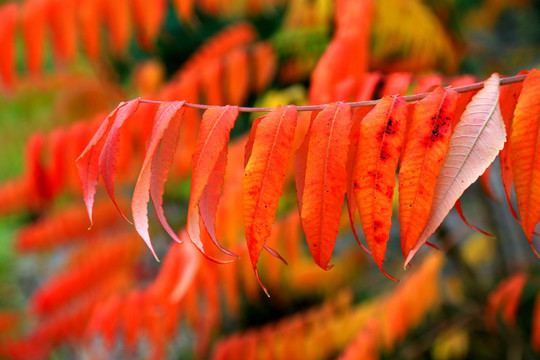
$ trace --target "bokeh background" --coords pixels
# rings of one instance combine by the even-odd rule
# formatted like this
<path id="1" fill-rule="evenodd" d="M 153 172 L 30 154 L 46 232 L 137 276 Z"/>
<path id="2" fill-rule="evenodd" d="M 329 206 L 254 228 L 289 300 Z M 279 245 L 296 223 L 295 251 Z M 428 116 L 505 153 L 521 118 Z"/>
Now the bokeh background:
<path id="1" fill-rule="evenodd" d="M 534 0 L 372 0 L 174 0 L 27 0 L 0 2 L 0 344 L 0 359 L 189 359 L 193 358 L 244 359 L 530 359 L 537 358 L 540 348 L 539 266 L 518 223 L 511 215 L 501 184 L 498 162 L 461 199 L 468 221 L 496 236 L 490 237 L 471 231 L 453 210 L 433 241 L 442 250 L 422 249 L 412 268 L 403 271 L 397 220 L 392 230 L 385 270 L 402 280 L 399 284 L 387 279 L 360 248 L 352 235 L 346 210 L 329 272 L 323 271 L 312 260 L 300 229 L 291 167 L 269 243 L 287 259 L 288 266 L 263 253 L 259 268 L 272 297 L 266 298 L 256 282 L 244 244 L 240 195 L 246 135 L 256 115 L 241 114 L 231 134 L 228 165 L 217 217 L 217 235 L 224 246 L 242 255 L 235 263 L 219 266 L 209 262 L 186 244 L 174 245 L 150 210 L 151 235 L 161 263 L 156 262 L 131 225 L 122 219 L 100 185 L 91 231 L 74 162 L 107 114 L 120 102 L 140 96 L 147 99 L 180 100 L 217 105 L 267 106 L 375 99 L 384 95 L 422 93 L 439 84 L 457 86 L 481 81 L 494 72 L 509 76 L 540 65 L 540 1 Z M 182 126 L 178 151 L 167 184 L 164 203 L 169 221 L 180 232 L 185 224 L 190 188 L 191 158 L 202 112 L 188 110 Z M 143 104 L 135 116 L 123 129 L 116 191 L 121 208 L 127 211 L 156 108 Z M 303 113 L 300 122 L 306 128 L 310 113 Z"/>

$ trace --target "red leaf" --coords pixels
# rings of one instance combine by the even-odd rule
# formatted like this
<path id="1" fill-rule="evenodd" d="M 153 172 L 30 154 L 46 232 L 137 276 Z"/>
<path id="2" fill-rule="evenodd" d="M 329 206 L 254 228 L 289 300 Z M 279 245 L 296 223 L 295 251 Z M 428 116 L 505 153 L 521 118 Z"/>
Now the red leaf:
<path id="1" fill-rule="evenodd" d="M 514 116 L 514 111 L 519 97 L 521 93 L 523 82 L 519 82 L 517 83 L 502 87 L 499 101 L 508 139 L 511 139 L 512 131 L 512 124 Z M 511 201 L 511 189 L 513 178 L 513 169 L 511 159 L 511 140 L 509 140 L 499 154 L 501 177 L 506 199 L 508 203 L 512 216 L 519 221 L 517 213 Z M 519 75 L 527 74 L 529 72 L 524 70 L 519 73 Z"/>
<path id="2" fill-rule="evenodd" d="M 225 169 L 226 157 L 226 149 L 230 132 L 238 115 L 238 106 L 226 106 L 221 108 L 211 108 L 204 113 L 200 128 L 196 149 L 193 155 L 191 192 L 187 220 L 187 232 L 193 244 L 207 257 L 213 261 L 220 263 L 226 262 L 211 257 L 205 253 L 201 239 L 200 218 L 202 220 L 212 240 L 217 243 L 213 220 L 215 215 L 213 210 L 221 191 L 221 185 Z"/>
<path id="3" fill-rule="evenodd" d="M 15 34 L 17 19 L 17 17 L 19 10 L 17 3 L 6 3 L 0 7 L 0 51 L 2 55 L 0 57 L 0 77 L 6 89 L 12 89 L 15 84 L 15 62 L 16 58 L 15 49 Z"/>
<path id="4" fill-rule="evenodd" d="M 485 318 L 488 328 L 492 329 L 496 329 L 496 323 L 497 311 L 502 310 L 502 318 L 506 323 L 511 325 L 515 323 L 516 314 L 523 289 L 527 281 L 527 274 L 519 272 L 503 280 L 489 296 L 485 314 Z"/>
<path id="5" fill-rule="evenodd" d="M 366 115 L 361 124 L 355 163 L 355 171 L 353 177 L 353 190 L 367 242 L 371 250 L 376 263 L 384 274 L 392 280 L 396 280 L 384 271 L 383 264 L 391 225 L 392 205 L 395 183 L 397 166 L 405 133 L 407 120 L 407 103 L 402 97 L 385 97 L 380 100 L 372 111 Z"/>
<path id="6" fill-rule="evenodd" d="M 274 77 L 276 72 L 276 56 L 271 45 L 266 43 L 259 43 L 253 49 L 253 64 L 255 77 L 252 81 L 254 89 L 257 93 L 262 92 Z"/>
<path id="7" fill-rule="evenodd" d="M 129 222 L 129 221 L 118 206 L 115 199 L 114 188 L 114 181 L 116 176 L 118 163 L 118 158 L 120 151 L 120 130 L 126 120 L 134 114 L 139 105 L 139 98 L 127 102 L 118 108 L 113 124 L 111 126 L 99 158 L 99 172 L 103 179 L 107 192 L 123 217 Z"/>
<path id="8" fill-rule="evenodd" d="M 131 31 L 131 20 L 129 4 L 130 0 L 117 0 L 113 1 L 103 1 L 105 22 L 107 27 L 107 32 L 110 36 L 109 42 L 111 50 L 116 53 L 121 53 L 125 51 L 129 44 Z"/>
<path id="9" fill-rule="evenodd" d="M 532 245 L 532 236 L 536 225 L 540 218 L 540 99 L 538 95 L 540 88 L 540 71 L 533 69 L 526 77 L 514 114 L 510 143 L 512 155 L 512 166 L 514 170 L 514 185 L 517 197 L 517 201 L 523 229 L 536 255 L 540 257 Z"/>
<path id="10" fill-rule="evenodd" d="M 248 57 L 245 49 L 241 48 L 238 48 L 229 53 L 225 58 L 225 83 L 227 87 L 227 98 L 230 104 L 241 105 L 245 100 L 248 93 L 249 77 L 248 67 L 249 65 Z"/>
<path id="11" fill-rule="evenodd" d="M 258 126 L 254 129 L 255 133 L 251 155 L 245 168 L 243 186 L 243 194 L 244 224 L 248 248 L 253 269 L 257 272 L 256 265 L 261 251 L 271 231 L 283 185 L 287 167 L 291 153 L 297 122 L 297 113 L 295 105 L 284 107 L 279 106 L 267 115 L 259 120 Z"/>
<path id="12" fill-rule="evenodd" d="M 76 159 L 76 164 L 82 184 L 83 198 L 86 205 L 91 224 L 92 224 L 92 210 L 99 174 L 99 164 L 100 154 L 103 148 L 105 139 L 104 138 L 109 131 L 113 122 L 117 116 L 119 110 L 123 108 L 128 103 L 121 103 L 102 123 L 80 156 Z"/>
<path id="13" fill-rule="evenodd" d="M 77 13 L 80 27 L 81 29 L 81 37 L 87 54 L 89 59 L 96 61 L 98 58 L 100 47 L 100 23 L 99 21 L 101 1 L 91 0 L 83 0 L 77 4 L 78 9 Z"/>
<path id="14" fill-rule="evenodd" d="M 392 95 L 404 95 L 408 89 L 412 78 L 412 74 L 407 72 L 395 72 L 397 73 L 392 73 L 388 75 L 385 79 L 385 83 L 381 91 L 381 96 Z"/>
<path id="15" fill-rule="evenodd" d="M 321 268 L 329 270 L 328 263 L 331 257 L 339 227 L 340 216 L 347 185 L 346 178 L 347 174 L 346 168 L 349 145 L 349 134 L 352 126 L 350 105 L 343 103 L 329 105 L 317 115 L 312 124 L 308 136 L 308 146 L 305 164 L 305 185 L 300 204 L 302 224 L 308 245 L 315 261 Z M 297 169 L 297 177 L 302 174 L 302 169 Z M 301 163 L 296 163 L 301 167 Z"/>
<path id="16" fill-rule="evenodd" d="M 371 255 L 371 251 L 359 239 L 354 222 L 355 216 L 357 209 L 356 197 L 354 196 L 353 179 L 355 168 L 358 146 L 359 134 L 362 120 L 374 107 L 361 107 L 353 110 L 352 120 L 353 124 L 351 129 L 350 138 L 349 152 L 347 164 L 347 191 L 346 196 L 348 213 L 352 231 L 355 238 L 360 247 L 367 253 Z"/>
<path id="17" fill-rule="evenodd" d="M 147 207 L 150 195 L 151 195 L 156 213 L 160 222 L 170 236 L 177 242 L 181 242 L 166 220 L 162 206 L 162 196 L 167 175 L 171 165 L 177 145 L 182 116 L 184 111 L 184 101 L 163 102 L 156 115 L 153 129 L 149 140 L 146 154 L 135 188 L 131 205 L 135 228 L 157 259 L 155 252 L 152 246 L 148 230 L 148 211 Z"/>
<path id="18" fill-rule="evenodd" d="M 24 2 L 21 9 L 22 25 L 22 31 L 26 57 L 26 64 L 28 69 L 31 74 L 35 75 L 40 72 L 43 61 L 43 54 L 45 39 L 46 0 L 30 0 Z"/>
<path id="19" fill-rule="evenodd" d="M 76 17 L 75 4 L 73 0 L 51 0 L 47 3 L 49 4 L 48 13 L 52 33 L 52 37 L 55 59 L 58 62 L 62 64 L 67 62 L 73 60 L 76 54 Z"/>

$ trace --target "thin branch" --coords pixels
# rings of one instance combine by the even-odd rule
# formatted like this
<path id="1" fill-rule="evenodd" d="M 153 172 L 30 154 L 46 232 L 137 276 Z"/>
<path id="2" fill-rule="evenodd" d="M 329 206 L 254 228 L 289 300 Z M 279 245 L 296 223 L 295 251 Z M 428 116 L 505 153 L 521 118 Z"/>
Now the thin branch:
<path id="1" fill-rule="evenodd" d="M 461 93 L 473 91 L 482 89 L 484 82 L 480 82 L 474 84 L 453 88 L 456 92 Z M 239 112 L 270 112 L 274 110 L 274 107 L 238 107 Z M 500 85 L 506 85 L 524 81 L 526 75 L 518 75 L 516 76 L 508 77 L 500 79 Z M 373 106 L 377 104 L 380 99 L 375 100 L 350 102 L 347 103 L 353 108 Z M 319 105 L 296 106 L 298 111 L 315 111 L 322 110 L 330 104 L 321 104 Z M 183 106 L 187 107 L 206 110 L 212 108 L 219 108 L 223 106 L 190 103 L 186 102 Z M 404 99 L 408 102 L 418 101 L 428 96 L 430 92 L 424 93 L 413 95 L 404 96 Z M 156 104 L 160 104 L 164 101 L 140 99 L 140 103 Z M 449 85 L 447 88 L 451 88 Z"/>

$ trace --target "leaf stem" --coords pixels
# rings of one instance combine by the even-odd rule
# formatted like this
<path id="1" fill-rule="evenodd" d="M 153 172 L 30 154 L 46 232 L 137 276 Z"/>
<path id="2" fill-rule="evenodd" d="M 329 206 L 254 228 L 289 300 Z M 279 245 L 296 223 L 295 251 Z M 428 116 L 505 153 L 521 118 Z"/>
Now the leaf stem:
<path id="1" fill-rule="evenodd" d="M 459 93 L 463 93 L 483 89 L 484 81 L 473 84 L 454 88 L 452 89 Z M 525 81 L 524 80 L 527 75 L 518 75 L 510 77 L 501 78 L 500 85 L 506 85 Z M 270 112 L 274 110 L 274 107 L 238 107 L 239 112 Z M 365 101 L 347 102 L 352 108 L 373 106 L 377 104 L 380 99 Z M 317 111 L 322 110 L 330 104 L 320 104 L 318 105 L 297 106 L 297 111 Z M 219 108 L 223 106 L 216 105 L 198 104 L 185 102 L 184 106 L 186 107 L 205 110 L 212 108 Z M 404 99 L 408 102 L 418 101 L 428 96 L 430 92 L 405 96 Z M 140 99 L 140 103 L 155 104 L 161 104 L 165 101 Z M 451 88 L 449 85 L 447 88 Z"/>

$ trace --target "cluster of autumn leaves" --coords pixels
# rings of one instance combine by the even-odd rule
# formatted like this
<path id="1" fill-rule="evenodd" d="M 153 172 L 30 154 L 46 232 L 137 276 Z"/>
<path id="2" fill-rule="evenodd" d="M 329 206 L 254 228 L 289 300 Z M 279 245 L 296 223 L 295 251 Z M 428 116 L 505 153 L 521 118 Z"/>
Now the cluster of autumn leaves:
<path id="1" fill-rule="evenodd" d="M 139 0 L 120 0 L 111 2 L 99 0 L 28 0 L 20 4 L 16 2 L 8 2 L 0 6 L 0 49 L 3 55 L 0 59 L 0 88 L 12 91 L 17 81 L 17 38 L 21 36 L 25 55 L 27 72 L 34 76 L 40 75 L 45 67 L 48 41 L 50 41 L 55 63 L 61 67 L 75 60 L 80 45 L 89 60 L 96 62 L 108 52 L 103 43 L 102 31 L 106 31 L 109 51 L 114 54 L 126 54 L 133 36 L 137 39 L 139 45 L 145 49 L 151 49 L 164 24 L 167 11 L 167 0 L 159 0 L 151 3 Z M 183 23 L 190 24 L 197 21 L 194 8 L 196 5 L 209 15 L 225 14 L 258 14 L 269 7 L 277 6 L 280 1 L 266 1 L 264 6 L 257 1 L 243 2 L 232 8 L 229 2 L 216 0 L 179 0 L 173 1 L 177 17 Z"/>
<path id="2" fill-rule="evenodd" d="M 265 245 L 275 218 L 289 160 L 293 155 L 298 204 L 302 227 L 313 258 L 320 267 L 327 269 L 335 244 L 345 194 L 352 225 L 357 208 L 369 249 L 381 270 L 391 225 L 392 205 L 397 172 L 399 181 L 399 213 L 402 249 L 407 264 L 438 227 L 464 191 L 486 170 L 505 146 L 506 134 L 510 134 L 511 157 L 506 156 L 502 169 L 512 169 L 521 219 L 526 235 L 531 240 L 540 209 L 536 204 L 539 179 L 534 170 L 539 166 L 536 159 L 538 116 L 533 110 L 539 107 L 535 99 L 540 71 L 532 70 L 522 84 L 514 84 L 500 96 L 500 78 L 496 73 L 484 82 L 484 88 L 472 97 L 461 97 L 454 89 L 437 87 L 422 100 L 408 104 L 403 96 L 384 97 L 373 107 L 354 109 L 347 103 L 333 103 L 314 113 L 303 141 L 297 150 L 293 148 L 297 124 L 297 108 L 293 105 L 279 106 L 254 121 L 245 150 L 245 166 L 242 184 L 244 228 L 251 261 L 257 276 L 257 262 L 263 247 L 278 258 L 280 256 Z M 187 233 L 191 242 L 205 255 L 201 232 L 207 233 L 215 245 L 229 255 L 235 255 L 221 246 L 215 232 L 215 215 L 227 160 L 227 144 L 239 110 L 236 106 L 211 107 L 204 113 L 193 158 L 190 203 L 187 218 Z M 151 249 L 148 227 L 147 204 L 151 196 L 159 221 L 174 240 L 179 240 L 165 218 L 161 197 L 177 144 L 185 101 L 162 102 L 157 113 L 143 164 L 134 192 L 131 207 L 135 227 Z M 136 99 L 122 104 L 109 115 L 77 161 L 83 187 L 84 199 L 90 215 L 99 175 L 103 178 L 107 190 L 114 202 L 114 181 L 120 139 L 119 130 L 144 100 Z M 213 261 L 222 263 L 228 261 L 207 255 Z M 508 109 L 508 102 L 514 102 L 515 112 Z M 516 102 L 516 91 L 522 91 Z M 505 121 L 500 106 L 505 108 Z"/>

